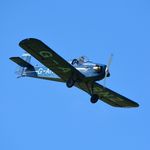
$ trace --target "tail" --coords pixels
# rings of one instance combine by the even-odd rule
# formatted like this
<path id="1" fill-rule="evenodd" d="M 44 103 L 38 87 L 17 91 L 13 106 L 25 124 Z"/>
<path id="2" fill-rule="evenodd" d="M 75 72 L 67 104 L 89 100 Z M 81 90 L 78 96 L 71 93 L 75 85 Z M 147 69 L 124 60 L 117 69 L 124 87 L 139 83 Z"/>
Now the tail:
<path id="1" fill-rule="evenodd" d="M 19 65 L 19 67 L 16 71 L 16 73 L 18 76 L 17 75 L 18 78 L 24 76 L 26 76 L 26 70 L 34 70 L 34 68 L 30 63 L 31 59 L 31 55 L 27 53 L 24 53 L 21 58 L 19 57 L 11 57 L 10 60 L 11 60 L 17 64 Z"/>

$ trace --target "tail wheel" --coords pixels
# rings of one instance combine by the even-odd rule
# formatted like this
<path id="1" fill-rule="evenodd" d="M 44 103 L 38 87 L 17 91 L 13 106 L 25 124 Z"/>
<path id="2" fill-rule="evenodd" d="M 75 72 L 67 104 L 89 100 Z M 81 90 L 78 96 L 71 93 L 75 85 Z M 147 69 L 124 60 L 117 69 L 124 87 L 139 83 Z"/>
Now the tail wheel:
<path id="1" fill-rule="evenodd" d="M 74 81 L 71 77 L 66 83 L 66 85 L 69 89 L 70 88 L 73 86 L 74 86 L 75 82 L 75 79 Z"/>
<path id="2" fill-rule="evenodd" d="M 99 98 L 100 97 L 96 94 L 93 94 L 91 97 L 90 102 L 91 100 L 91 104 L 92 102 L 93 104 L 97 102 Z"/>

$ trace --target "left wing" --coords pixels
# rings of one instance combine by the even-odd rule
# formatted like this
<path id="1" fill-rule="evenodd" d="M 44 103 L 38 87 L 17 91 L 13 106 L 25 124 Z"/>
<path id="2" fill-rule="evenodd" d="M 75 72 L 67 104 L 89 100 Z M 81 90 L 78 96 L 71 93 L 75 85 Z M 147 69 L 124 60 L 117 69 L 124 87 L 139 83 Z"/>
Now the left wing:
<path id="1" fill-rule="evenodd" d="M 29 53 L 39 61 L 45 66 L 51 70 L 55 73 L 61 78 L 65 81 L 66 81 L 73 76 L 74 78 L 74 75 L 77 79 L 81 80 L 84 79 L 85 76 L 81 73 L 75 68 L 60 56 L 50 48 L 41 41 L 37 39 L 31 38 L 27 39 L 26 39 L 20 42 L 19 45 L 21 47 Z"/>
<path id="2" fill-rule="evenodd" d="M 100 99 L 104 102 L 112 106 L 117 107 L 138 107 L 139 105 L 139 104 L 119 94 L 95 82 L 88 83 L 80 82 L 81 83 L 76 83 L 75 86 L 91 95 L 91 93 L 96 94 L 99 96 L 99 100 Z"/>

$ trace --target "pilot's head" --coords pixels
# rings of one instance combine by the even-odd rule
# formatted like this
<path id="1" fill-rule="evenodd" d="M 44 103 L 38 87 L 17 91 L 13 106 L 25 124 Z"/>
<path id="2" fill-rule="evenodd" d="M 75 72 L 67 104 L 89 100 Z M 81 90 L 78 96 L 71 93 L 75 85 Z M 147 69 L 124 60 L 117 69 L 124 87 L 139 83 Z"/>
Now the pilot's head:
<path id="1" fill-rule="evenodd" d="M 84 63 L 84 56 L 81 56 L 78 60 L 78 61 L 80 64 Z"/>

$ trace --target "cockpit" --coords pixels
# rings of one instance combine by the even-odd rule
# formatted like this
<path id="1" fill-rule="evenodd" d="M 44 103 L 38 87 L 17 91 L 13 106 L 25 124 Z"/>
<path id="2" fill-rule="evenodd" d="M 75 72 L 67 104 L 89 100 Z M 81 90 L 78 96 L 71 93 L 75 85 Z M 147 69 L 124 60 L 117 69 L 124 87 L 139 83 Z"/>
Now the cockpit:
<path id="1" fill-rule="evenodd" d="M 82 67 L 80 66 L 87 68 L 92 69 L 99 73 L 102 71 L 102 66 L 99 64 L 94 63 L 91 61 L 85 56 L 82 56 L 76 59 L 73 59 L 71 62 L 72 65 L 75 66 L 79 66 Z"/>
<path id="2" fill-rule="evenodd" d="M 76 59 L 72 59 L 74 60 L 70 63 L 73 65 L 76 65 L 74 64 L 78 65 L 82 65 L 84 63 L 91 62 L 86 56 L 82 56 Z"/>

